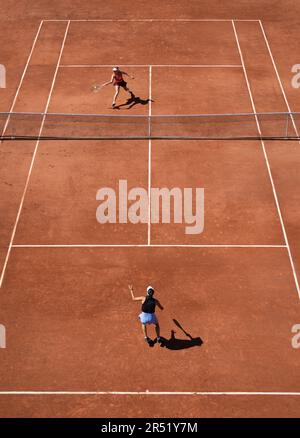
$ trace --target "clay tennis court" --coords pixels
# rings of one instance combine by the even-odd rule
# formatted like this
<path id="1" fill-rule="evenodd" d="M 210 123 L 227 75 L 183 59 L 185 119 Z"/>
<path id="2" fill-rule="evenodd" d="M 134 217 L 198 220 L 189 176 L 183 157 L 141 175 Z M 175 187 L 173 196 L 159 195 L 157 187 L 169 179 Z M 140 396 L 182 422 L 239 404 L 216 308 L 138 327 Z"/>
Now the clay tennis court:
<path id="1" fill-rule="evenodd" d="M 7 417 L 192 417 L 298 416 L 300 405 L 299 351 L 291 346 L 293 324 L 299 323 L 300 219 L 300 147 L 298 141 L 228 140 L 43 140 L 3 141 L 1 145 L 0 322 L 6 329 L 6 348 L 0 348 L 0 416 Z M 52 2 L 39 2 L 38 7 L 14 11 L 1 30 L 11 48 L 2 51 L 7 70 L 7 89 L 0 89 L 2 112 L 126 115 L 139 116 L 300 112 L 299 90 L 291 87 L 291 68 L 300 59 L 297 44 L 297 6 L 295 1 L 281 2 L 274 10 L 267 7 L 271 2 L 221 2 L 206 2 L 201 8 L 195 0 L 184 6 L 178 1 L 171 6 L 157 2 L 129 2 L 122 13 L 118 0 L 94 8 L 63 1 L 55 10 Z M 205 224 L 203 234 L 184 234 L 184 224 L 100 224 L 96 222 L 97 192 L 100 187 L 116 187 L 120 179 L 128 181 L 128 187 L 188 187 L 205 189 Z M 163 338 L 169 339 L 169 348 L 149 347 L 145 344 L 138 319 L 139 304 L 132 301 L 127 286 L 130 282 L 140 294 L 152 283 L 165 310 L 158 313 Z M 142 101 L 127 109 L 125 91 L 120 91 L 119 110 L 111 110 L 112 86 L 92 94 L 91 85 L 109 80 L 114 64 L 136 77 L 128 82 Z M 299 119 L 294 118 L 289 122 L 298 136 Z M 1 132 L 9 127 L 9 120 L 2 119 Z M 43 134 L 42 119 L 33 128 Z M 199 346 L 192 339 L 200 339 Z"/>

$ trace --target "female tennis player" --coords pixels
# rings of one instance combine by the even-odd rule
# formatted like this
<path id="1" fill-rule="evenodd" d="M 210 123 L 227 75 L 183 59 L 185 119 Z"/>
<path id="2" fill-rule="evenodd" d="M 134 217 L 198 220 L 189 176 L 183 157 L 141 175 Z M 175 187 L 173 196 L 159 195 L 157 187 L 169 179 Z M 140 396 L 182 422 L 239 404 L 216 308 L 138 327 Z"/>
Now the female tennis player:
<path id="1" fill-rule="evenodd" d="M 123 75 L 128 77 L 132 79 L 134 79 L 135 78 L 129 75 L 125 72 L 120 70 L 119 67 L 113 67 L 113 73 L 110 81 L 103 84 L 102 87 L 112 84 L 114 84 L 113 85 L 115 89 L 115 93 L 112 104 L 113 109 L 116 105 L 116 100 L 119 94 L 120 88 L 121 87 L 130 94 L 132 99 L 134 99 L 135 95 L 133 93 L 127 86 L 127 82 L 124 81 Z"/>
<path id="2" fill-rule="evenodd" d="M 157 305 L 163 311 L 163 307 L 157 299 L 153 298 L 154 293 L 154 289 L 152 286 L 148 286 L 147 289 L 146 296 L 142 297 L 135 297 L 134 294 L 132 285 L 128 285 L 129 289 L 131 293 L 132 299 L 135 301 L 142 301 L 142 305 L 141 309 L 142 311 L 139 316 L 140 321 L 142 324 L 142 328 L 145 340 L 148 344 L 151 340 L 147 334 L 147 325 L 151 324 L 155 324 L 155 329 L 157 336 L 157 342 L 160 343 L 162 342 L 160 336 L 160 327 L 157 318 L 155 314 L 155 309 Z"/>

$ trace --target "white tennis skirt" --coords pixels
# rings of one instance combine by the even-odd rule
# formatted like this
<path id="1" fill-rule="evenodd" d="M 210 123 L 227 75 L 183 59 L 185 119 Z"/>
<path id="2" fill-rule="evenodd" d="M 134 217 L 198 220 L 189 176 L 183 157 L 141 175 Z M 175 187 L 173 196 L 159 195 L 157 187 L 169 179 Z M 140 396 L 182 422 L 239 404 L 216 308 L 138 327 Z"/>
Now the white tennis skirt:
<path id="1" fill-rule="evenodd" d="M 149 313 L 142 312 L 139 316 L 140 322 L 143 324 L 156 324 L 158 323 L 156 315 L 153 313 Z"/>

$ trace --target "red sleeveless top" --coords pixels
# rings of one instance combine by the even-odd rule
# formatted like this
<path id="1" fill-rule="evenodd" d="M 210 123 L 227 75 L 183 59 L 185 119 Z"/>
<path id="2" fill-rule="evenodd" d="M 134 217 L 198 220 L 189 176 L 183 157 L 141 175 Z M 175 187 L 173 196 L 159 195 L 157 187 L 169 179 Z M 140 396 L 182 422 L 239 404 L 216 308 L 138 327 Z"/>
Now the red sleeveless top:
<path id="1" fill-rule="evenodd" d="M 124 80 L 121 72 L 120 71 L 116 71 L 115 73 L 114 71 L 113 78 L 113 85 L 115 85 L 119 83 L 123 82 L 123 80 Z"/>

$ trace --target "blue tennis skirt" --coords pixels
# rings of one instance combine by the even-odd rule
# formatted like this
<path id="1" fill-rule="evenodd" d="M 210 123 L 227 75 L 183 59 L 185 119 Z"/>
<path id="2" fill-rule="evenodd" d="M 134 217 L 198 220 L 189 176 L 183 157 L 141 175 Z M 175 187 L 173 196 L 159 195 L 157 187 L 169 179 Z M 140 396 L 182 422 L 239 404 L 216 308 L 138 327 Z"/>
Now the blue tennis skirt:
<path id="1" fill-rule="evenodd" d="M 156 324 L 158 323 L 156 315 L 153 313 L 149 313 L 142 312 L 139 316 L 140 322 L 143 324 Z"/>

